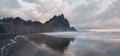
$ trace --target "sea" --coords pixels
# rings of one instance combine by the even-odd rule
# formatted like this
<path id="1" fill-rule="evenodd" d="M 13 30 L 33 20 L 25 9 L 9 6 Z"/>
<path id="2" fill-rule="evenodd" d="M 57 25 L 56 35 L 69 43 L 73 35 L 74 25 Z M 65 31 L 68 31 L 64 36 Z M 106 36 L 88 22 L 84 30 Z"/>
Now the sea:
<path id="1" fill-rule="evenodd" d="M 77 32 L 71 31 L 73 32 L 70 31 L 66 32 L 56 32 L 40 33 L 29 34 L 21 35 L 16 35 L 11 37 L 12 34 L 9 34 L 7 37 L 5 36 L 0 37 L 0 56 L 120 56 L 120 32 L 118 31 L 81 31 Z"/>

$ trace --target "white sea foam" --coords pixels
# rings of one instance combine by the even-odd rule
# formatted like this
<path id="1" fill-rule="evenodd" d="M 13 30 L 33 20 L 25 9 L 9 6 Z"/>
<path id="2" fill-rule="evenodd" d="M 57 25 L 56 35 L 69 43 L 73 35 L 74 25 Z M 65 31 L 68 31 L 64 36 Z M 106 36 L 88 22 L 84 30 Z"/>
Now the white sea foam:
<path id="1" fill-rule="evenodd" d="M 13 39 L 7 40 L 10 41 L 10 42 L 5 45 L 1 47 L 1 56 L 4 56 L 8 54 L 8 50 L 9 49 L 5 48 L 11 45 L 16 43 L 16 41 L 20 36 L 19 35 L 17 36 Z M 4 43 L 4 42 L 3 41 L 3 43 Z"/>

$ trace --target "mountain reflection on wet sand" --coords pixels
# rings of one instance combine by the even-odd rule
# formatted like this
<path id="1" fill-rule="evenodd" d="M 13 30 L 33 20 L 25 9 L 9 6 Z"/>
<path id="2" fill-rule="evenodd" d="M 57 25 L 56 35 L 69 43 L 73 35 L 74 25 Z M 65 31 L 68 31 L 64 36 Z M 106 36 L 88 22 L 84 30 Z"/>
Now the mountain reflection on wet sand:
<path id="1" fill-rule="evenodd" d="M 17 36 L 13 38 L 8 38 L 8 40 L 6 36 L 6 38 L 1 38 L 0 41 L 0 45 L 1 43 L 0 48 L 1 48 L 0 51 L 1 51 L 0 55 L 3 56 L 120 56 L 120 49 L 119 45 L 120 47 L 120 42 L 119 38 L 102 38 L 94 37 L 88 36 L 90 37 L 83 38 L 83 36 L 78 38 L 79 37 L 75 38 L 75 35 L 74 35 L 70 37 L 65 36 L 59 37 L 62 35 L 54 36 L 42 34 L 30 34 L 28 35 L 17 35 Z M 63 32 L 62 34 L 64 34 Z M 82 36 L 82 33 L 81 34 Z"/>

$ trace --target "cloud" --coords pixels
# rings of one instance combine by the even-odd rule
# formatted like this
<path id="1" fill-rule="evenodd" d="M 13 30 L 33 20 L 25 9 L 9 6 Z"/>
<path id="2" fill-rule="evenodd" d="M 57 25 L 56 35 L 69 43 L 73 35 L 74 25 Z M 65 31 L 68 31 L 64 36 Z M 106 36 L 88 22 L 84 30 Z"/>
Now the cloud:
<path id="1" fill-rule="evenodd" d="M 24 16 L 24 14 L 21 14 L 23 13 L 18 10 L 22 7 L 21 6 L 20 3 L 16 0 L 11 0 L 13 1 L 7 0 L 0 0 L 0 18 L 5 17 L 11 17 L 9 16 L 13 17 L 20 16 Z"/>
<path id="2" fill-rule="evenodd" d="M 95 1 L 91 3 L 87 4 L 89 5 L 84 5 L 86 4 L 75 6 L 77 7 L 73 9 L 72 12 L 73 16 L 74 15 L 73 19 L 74 17 L 73 21 L 75 19 L 74 23 L 75 22 L 82 22 L 80 23 L 85 22 L 87 22 L 93 19 L 94 18 L 89 18 L 92 17 L 93 17 L 98 9 L 99 9 L 98 5 L 100 4 L 99 1 Z"/>
<path id="3" fill-rule="evenodd" d="M 36 0 L 22 0 L 30 3 L 32 3 L 36 2 Z"/>
<path id="4" fill-rule="evenodd" d="M 12 1 L 8 0 L 0 0 L 0 18 L 10 16 L 16 17 L 17 16 L 24 18 L 25 18 L 25 20 L 31 19 L 34 20 L 38 20 L 44 22 L 47 20 L 49 20 L 52 16 L 62 14 L 60 13 L 64 13 L 66 18 L 70 21 L 70 24 L 75 26 L 78 27 L 96 27 L 107 26 L 105 27 L 112 26 L 110 27 L 115 26 L 119 26 L 120 24 L 119 25 L 120 11 L 120 7 L 119 9 L 120 1 L 118 0 L 74 0 L 76 1 L 72 0 L 10 0 Z"/>
<path id="5" fill-rule="evenodd" d="M 0 0 L 0 7 L 5 8 L 16 8 L 14 9 L 18 8 L 22 8 L 21 7 L 18 1 L 16 0 L 8 1 L 10 0 Z"/>
<path id="6" fill-rule="evenodd" d="M 117 0 L 92 0 L 92 3 L 91 1 L 87 1 L 87 6 L 86 4 L 84 5 L 77 6 L 77 7 L 73 9 L 72 15 L 75 15 L 71 18 L 73 18 L 71 21 L 75 26 L 80 28 L 81 27 L 94 27 L 92 28 L 97 27 L 99 28 L 100 27 L 105 27 L 110 28 L 108 27 L 113 28 L 117 27 L 120 28 L 117 26 L 120 26 L 119 22 L 120 22 L 119 20 L 120 16 L 120 9 L 118 5 L 120 5 L 120 1 L 119 0 L 115 1 Z"/>
<path id="7" fill-rule="evenodd" d="M 98 13 L 97 11 L 98 14 L 106 11 L 109 7 L 110 6 L 111 6 L 114 1 L 115 0 L 103 0 L 101 4 L 99 5 L 100 7 Z"/>
<path id="8" fill-rule="evenodd" d="M 100 14 L 99 14 L 92 18 L 95 18 L 94 22 L 95 21 L 100 21 L 98 23 L 100 26 L 113 27 L 113 28 L 119 26 L 120 26 L 120 22 L 119 24 L 120 20 L 120 7 L 119 9 L 120 6 L 117 5 L 120 5 L 120 1 L 118 0 L 116 1 L 114 1 L 108 8 L 108 9 Z"/>
<path id="9" fill-rule="evenodd" d="M 22 10 L 24 14 L 26 14 L 26 16 L 29 18 L 31 17 L 31 18 L 34 18 L 34 20 L 39 20 L 43 22 L 44 22 L 49 19 L 53 16 L 59 12 L 58 7 L 56 6 L 57 3 L 56 4 L 54 0 L 31 0 L 29 1 L 29 0 L 19 0 L 20 3 L 22 7 Z M 40 3 L 36 2 L 39 1 Z M 56 2 L 58 2 L 56 1 Z M 34 11 L 34 12 L 33 12 Z"/>
<path id="10" fill-rule="evenodd" d="M 67 3 L 71 6 L 71 5 L 74 6 L 84 4 L 86 4 L 86 1 L 84 0 L 74 0 L 76 1 L 72 0 L 62 0 Z"/>
<path id="11" fill-rule="evenodd" d="M 11 9 L 3 8 L 0 10 L 1 14 L 0 12 L 0 18 L 7 17 L 15 17 L 20 16 L 18 17 L 26 18 L 26 15 L 25 15 L 20 11 L 16 9 Z"/>
<path id="12" fill-rule="evenodd" d="M 119 9 L 120 6 L 117 5 L 120 5 L 120 1 L 118 0 L 116 1 L 110 6 L 109 6 L 108 10 L 107 10 L 99 15 L 100 18 L 111 19 L 115 18 L 116 17 L 120 17 L 120 7 Z"/>
<path id="13" fill-rule="evenodd" d="M 37 0 L 37 2 L 40 2 L 38 3 L 42 4 L 47 1 L 45 0 Z"/>
<path id="14" fill-rule="evenodd" d="M 56 7 L 60 7 L 62 5 L 63 1 L 64 0 L 53 0 L 56 6 Z"/>
<path id="15" fill-rule="evenodd" d="M 55 15 L 51 13 L 43 13 L 35 9 L 31 9 L 33 10 L 26 10 L 22 12 L 28 17 L 25 19 L 29 20 L 30 19 L 34 20 L 38 20 L 43 23 L 49 19 L 50 17 L 51 19 L 51 16 Z"/>
<path id="16" fill-rule="evenodd" d="M 26 20 L 30 19 L 35 20 L 39 20 L 43 22 L 45 22 L 45 21 L 50 19 L 50 18 L 56 14 L 62 13 L 61 12 L 59 9 L 59 8 L 62 4 L 63 0 L 11 0 L 13 1 L 5 0 L 0 0 L 1 1 L 0 4 L 1 11 L 0 9 L 1 14 L 0 12 L 0 18 L 12 16 L 10 17 L 17 17 L 18 16 L 24 18 Z"/>
<path id="17" fill-rule="evenodd" d="M 45 2 L 47 0 L 22 0 L 30 3 L 37 3 L 41 4 Z"/>

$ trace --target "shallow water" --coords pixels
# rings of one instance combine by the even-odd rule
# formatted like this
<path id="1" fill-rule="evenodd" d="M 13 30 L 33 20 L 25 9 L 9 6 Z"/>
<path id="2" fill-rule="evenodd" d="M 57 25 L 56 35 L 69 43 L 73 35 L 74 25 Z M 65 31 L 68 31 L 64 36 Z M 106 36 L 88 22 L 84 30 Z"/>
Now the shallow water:
<path id="1" fill-rule="evenodd" d="M 1 48 L 0 51 L 1 51 L 0 55 L 3 56 L 120 56 L 120 32 L 87 32 L 83 31 L 85 32 L 57 32 L 45 33 L 39 34 L 41 33 L 26 35 L 18 35 L 15 37 L 11 39 L 0 39 L 1 42 L 0 43 L 1 44 L 0 47 Z"/>
<path id="2" fill-rule="evenodd" d="M 66 55 L 64 56 L 120 56 L 120 52 L 119 54 L 120 50 L 120 46 L 119 48 L 120 44 L 120 32 L 70 32 L 70 34 L 65 34 L 68 33 L 68 32 L 63 33 L 62 31 L 61 33 L 59 32 L 57 33 L 44 33 L 44 34 L 57 36 L 66 35 L 71 36 L 75 38 L 75 40 L 71 42 L 70 43 L 67 49 L 66 49 L 64 54 Z"/>

